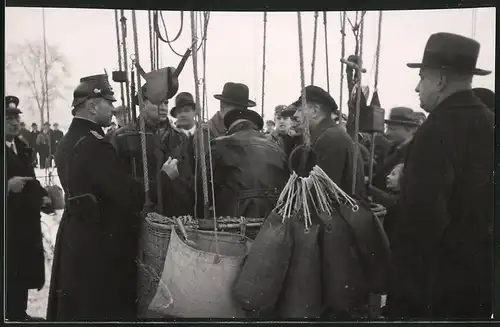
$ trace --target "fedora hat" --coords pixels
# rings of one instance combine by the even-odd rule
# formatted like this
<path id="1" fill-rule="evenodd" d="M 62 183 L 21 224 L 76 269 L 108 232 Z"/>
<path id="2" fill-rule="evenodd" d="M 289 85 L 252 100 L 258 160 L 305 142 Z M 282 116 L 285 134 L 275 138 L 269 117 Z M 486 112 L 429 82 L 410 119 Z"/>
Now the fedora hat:
<path id="1" fill-rule="evenodd" d="M 408 63 L 407 66 L 411 68 L 420 68 L 424 67 L 445 69 L 462 72 L 467 72 L 476 75 L 486 76 L 492 72 L 485 70 L 476 68 L 477 61 L 481 44 L 474 40 L 460 35 L 449 33 L 437 33 L 431 35 L 428 40 L 424 51 L 423 58 L 421 63 Z"/>
<path id="2" fill-rule="evenodd" d="M 412 126 L 419 126 L 419 124 L 415 119 L 415 113 L 411 108 L 403 107 L 396 107 L 391 110 L 389 117 L 389 119 L 385 120 L 386 125 L 387 124 L 399 125 Z"/>
<path id="3" fill-rule="evenodd" d="M 256 102 L 249 100 L 249 88 L 245 84 L 229 82 L 224 85 L 223 89 L 222 94 L 218 94 L 214 95 L 214 98 L 228 103 L 233 104 L 239 105 L 245 107 L 256 107 Z"/>
<path id="4" fill-rule="evenodd" d="M 258 130 L 262 130 L 264 123 L 263 119 L 256 111 L 249 109 L 233 109 L 227 113 L 224 117 L 224 124 L 227 130 L 236 120 L 242 119 L 250 121 L 256 124 L 258 128 Z"/>
<path id="5" fill-rule="evenodd" d="M 187 106 L 191 106 L 195 111 L 196 109 L 196 105 L 194 101 L 194 99 L 191 93 L 187 92 L 181 92 L 176 96 L 175 101 L 175 105 L 170 111 L 170 115 L 175 118 L 177 115 L 177 111 L 180 107 Z"/>

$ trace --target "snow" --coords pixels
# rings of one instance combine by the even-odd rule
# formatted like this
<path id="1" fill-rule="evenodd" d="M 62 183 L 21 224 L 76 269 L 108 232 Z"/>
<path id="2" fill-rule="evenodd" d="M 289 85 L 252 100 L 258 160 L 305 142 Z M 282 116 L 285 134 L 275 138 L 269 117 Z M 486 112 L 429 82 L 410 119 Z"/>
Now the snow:
<path id="1" fill-rule="evenodd" d="M 53 215 L 41 214 L 41 223 L 45 254 L 45 261 L 46 281 L 44 286 L 40 291 L 36 290 L 29 290 L 27 313 L 32 316 L 45 318 L 46 314 L 51 275 L 51 271 L 53 259 L 53 252 L 55 245 L 57 231 L 63 210 L 59 210 Z M 35 169 L 36 176 L 44 187 L 48 181 L 46 177 L 45 170 L 41 169 Z M 53 183 L 60 186 L 60 183 L 58 177 L 53 175 Z M 56 174 L 55 170 L 52 174 Z"/>

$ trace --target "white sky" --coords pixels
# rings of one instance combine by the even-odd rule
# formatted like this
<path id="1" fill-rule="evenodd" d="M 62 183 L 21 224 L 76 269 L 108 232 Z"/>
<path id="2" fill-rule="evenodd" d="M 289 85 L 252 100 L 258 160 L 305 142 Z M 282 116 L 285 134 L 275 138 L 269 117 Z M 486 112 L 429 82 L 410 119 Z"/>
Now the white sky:
<path id="1" fill-rule="evenodd" d="M 473 9 L 448 9 L 444 10 L 384 11 L 380 60 L 379 93 L 382 105 L 388 114 L 389 109 L 396 106 L 407 106 L 420 111 L 417 95 L 414 91 L 418 78 L 418 71 L 406 67 L 406 62 L 417 62 L 421 60 L 426 41 L 433 32 L 450 32 L 473 37 Z M 64 130 L 68 127 L 72 117 L 70 111 L 72 92 L 81 77 L 101 73 L 105 67 L 109 74 L 118 67 L 114 11 L 99 9 L 45 9 L 48 44 L 57 45 L 68 60 L 71 75 L 67 82 L 66 100 L 59 101 L 51 110 L 51 122 L 58 122 Z M 210 116 L 218 110 L 220 104 L 212 96 L 221 92 L 224 83 L 230 81 L 248 84 L 250 91 L 250 97 L 258 103 L 256 109 L 260 114 L 261 106 L 263 35 L 263 14 L 259 12 L 212 12 L 208 29 L 207 58 L 207 78 L 208 110 Z M 272 118 L 274 107 L 280 104 L 290 104 L 300 95 L 300 78 L 297 21 L 296 12 L 270 12 L 268 16 L 265 104 L 265 119 Z M 42 39 L 42 11 L 38 8 L 19 8 L 7 7 L 5 13 L 5 32 L 6 52 L 16 44 L 28 40 L 38 41 Z M 482 44 L 477 67 L 494 71 L 496 16 L 495 8 L 481 8 L 476 11 L 475 39 Z M 339 103 L 341 38 L 339 12 L 328 12 L 328 42 L 331 94 Z M 363 53 L 364 65 L 368 71 L 363 77 L 363 84 L 369 84 L 372 91 L 374 80 L 374 61 L 377 38 L 378 12 L 372 10 L 366 14 Z M 313 12 L 305 12 L 302 16 L 306 84 L 310 84 L 314 18 Z M 321 12 L 318 21 L 318 33 L 315 84 L 326 88 L 326 67 L 323 20 Z M 141 65 L 149 71 L 149 39 L 147 11 L 137 11 Z M 189 59 L 180 78 L 179 92 L 187 91 L 194 94 L 193 60 Z M 183 35 L 173 45 L 177 52 L 183 53 L 191 43 L 190 14 L 185 11 Z M 16 95 L 21 99 L 20 108 L 27 108 L 26 99 L 27 93 L 16 86 L 17 82 L 6 75 L 6 93 Z M 163 12 L 171 39 L 178 30 L 180 25 L 180 12 Z M 161 44 L 161 65 L 177 66 L 179 59 L 166 44 Z M 475 78 L 474 86 L 495 89 L 495 72 L 488 76 Z M 347 23 L 346 56 L 354 52 L 354 38 Z M 131 14 L 126 11 L 128 25 L 128 53 L 133 53 Z M 39 122 L 38 113 L 24 109 L 24 120 L 29 124 L 33 121 Z M 113 87 L 119 98 L 119 84 L 113 83 Z M 201 56 L 199 56 L 199 75 L 201 79 Z M 347 87 L 344 81 L 344 100 L 347 96 Z M 355 14 L 349 11 L 348 16 L 354 21 Z"/>

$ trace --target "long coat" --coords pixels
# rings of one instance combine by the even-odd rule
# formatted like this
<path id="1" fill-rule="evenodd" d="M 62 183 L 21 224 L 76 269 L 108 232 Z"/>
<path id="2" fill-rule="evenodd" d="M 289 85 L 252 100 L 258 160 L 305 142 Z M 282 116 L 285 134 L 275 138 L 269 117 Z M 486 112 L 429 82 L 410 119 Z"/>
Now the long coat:
<path id="1" fill-rule="evenodd" d="M 393 268 L 392 285 L 388 298 L 388 313 L 395 318 L 408 317 L 429 319 L 454 318 L 488 319 L 491 315 L 492 262 L 493 179 L 494 157 L 494 114 L 469 91 L 462 91 L 451 95 L 434 110 L 415 134 L 406 159 L 399 203 L 399 216 L 392 223 L 390 238 L 392 250 Z"/>
<path id="2" fill-rule="evenodd" d="M 47 319 L 59 321 L 108 320 L 136 320 L 136 295 L 137 271 L 135 260 L 137 249 L 138 228 L 140 221 L 139 214 L 144 200 L 140 185 L 136 184 L 122 171 L 114 149 L 110 143 L 104 140 L 104 133 L 99 126 L 88 120 L 74 118 L 68 131 L 61 141 L 56 154 L 56 162 L 59 178 L 68 198 L 90 193 L 94 195 L 98 202 L 97 207 L 82 202 L 80 206 L 72 201 L 68 200 L 57 234 L 55 252 L 49 296 Z"/>
<path id="3" fill-rule="evenodd" d="M 227 216 L 257 218 L 264 218 L 269 214 L 276 204 L 279 194 L 289 178 L 289 172 L 285 153 L 273 142 L 267 139 L 263 133 L 254 129 L 252 124 L 244 122 L 234 126 L 228 135 L 214 139 L 211 143 L 211 157 L 213 165 L 213 176 L 216 210 L 217 216 Z M 202 204 L 202 195 L 198 203 Z"/>
<path id="4" fill-rule="evenodd" d="M 318 124 L 311 132 L 311 144 L 318 156 L 319 160 L 319 165 L 332 180 L 343 190 L 348 194 L 352 194 L 353 166 L 355 147 L 354 141 L 328 116 Z M 363 160 L 361 154 L 362 153 L 358 153 L 357 158 L 356 196 L 362 198 L 366 197 L 366 188 L 364 182 Z"/>
<path id="5" fill-rule="evenodd" d="M 20 193 L 7 192 L 7 183 L 10 178 L 17 176 L 35 177 L 34 166 L 34 150 L 30 148 L 17 137 L 14 141 L 18 155 L 10 148 L 5 146 L 6 172 L 5 184 L 6 200 L 6 219 L 7 283 L 12 282 L 23 286 L 27 289 L 41 289 L 45 282 L 44 256 L 40 218 L 40 212 L 42 204 L 42 197 L 47 195 L 46 191 L 37 180 L 27 182 Z"/>

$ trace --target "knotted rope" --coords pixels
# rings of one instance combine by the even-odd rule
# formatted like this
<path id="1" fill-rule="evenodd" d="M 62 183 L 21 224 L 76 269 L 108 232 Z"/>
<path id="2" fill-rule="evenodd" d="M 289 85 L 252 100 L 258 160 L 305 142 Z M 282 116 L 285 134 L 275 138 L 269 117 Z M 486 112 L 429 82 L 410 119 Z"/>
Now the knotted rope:
<path id="1" fill-rule="evenodd" d="M 301 13 L 297 12 L 298 31 L 299 49 L 299 55 L 301 83 L 302 100 L 301 102 L 302 112 L 304 112 L 306 105 L 306 92 L 305 85 L 304 58 L 303 43 L 302 30 Z M 307 115 L 303 115 L 303 122 L 304 128 L 303 137 L 303 141 L 306 146 L 310 146 L 310 135 L 309 124 Z"/>
<path id="2" fill-rule="evenodd" d="M 148 209 L 151 204 L 149 189 L 148 161 L 147 156 L 145 124 L 144 116 L 140 114 L 140 134 L 142 154 L 145 196 L 145 208 Z M 132 61 L 134 65 L 139 65 L 140 63 L 137 26 L 136 15 L 135 10 L 132 10 L 132 19 L 134 42 L 134 47 L 135 55 Z M 137 90 L 138 96 L 139 108 L 142 109 L 144 105 L 143 102 L 143 97 L 141 83 L 141 79 L 140 74 L 137 74 Z"/>
<path id="3" fill-rule="evenodd" d="M 264 25 L 263 30 L 263 49 L 262 70 L 262 77 L 261 106 L 261 116 L 264 117 L 264 113 L 265 93 L 265 84 L 266 62 L 266 51 L 267 29 L 267 12 L 264 12 L 263 17 L 263 21 Z"/>
<path id="4" fill-rule="evenodd" d="M 314 25 L 313 44 L 313 49 L 311 67 L 311 85 L 314 85 L 315 66 L 316 56 L 317 35 L 318 25 L 318 11 L 315 11 L 314 18 Z"/>
<path id="5" fill-rule="evenodd" d="M 345 34 L 346 16 L 346 12 L 344 11 L 340 13 L 341 25 L 342 44 L 341 45 L 341 58 L 345 58 L 345 40 L 346 32 Z M 342 115 L 343 102 L 343 98 L 344 74 L 345 66 L 344 62 L 341 62 L 340 79 L 340 83 L 339 114 L 340 118 Z"/>
<path id="6" fill-rule="evenodd" d="M 329 67 L 329 63 L 328 46 L 328 42 L 327 23 L 327 12 L 325 11 L 324 10 L 323 15 L 324 32 L 325 44 L 325 52 L 326 66 L 326 70 L 327 90 L 329 94 L 330 92 L 330 86 Z"/>

